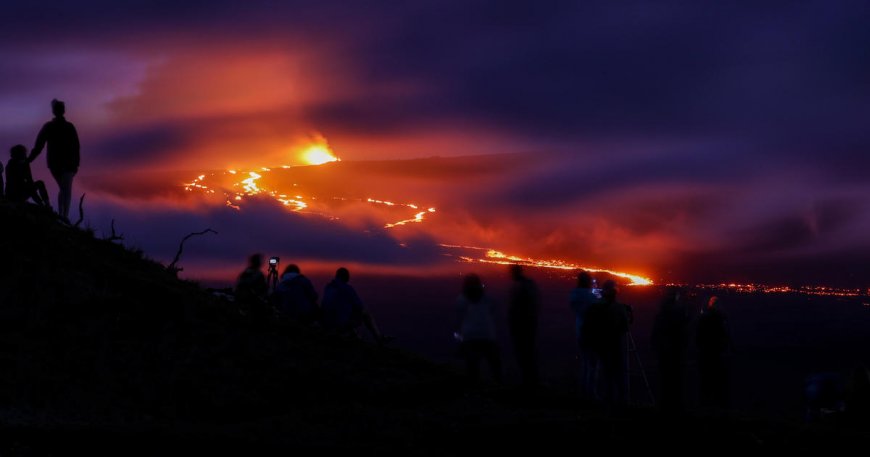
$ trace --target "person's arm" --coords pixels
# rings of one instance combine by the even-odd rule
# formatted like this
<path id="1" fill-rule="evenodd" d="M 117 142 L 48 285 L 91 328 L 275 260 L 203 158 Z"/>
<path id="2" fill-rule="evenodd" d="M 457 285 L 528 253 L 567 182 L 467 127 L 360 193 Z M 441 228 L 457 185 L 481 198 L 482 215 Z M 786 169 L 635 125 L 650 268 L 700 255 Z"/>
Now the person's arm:
<path id="1" fill-rule="evenodd" d="M 308 291 L 307 294 L 311 302 L 315 307 L 319 307 L 318 300 L 319 296 L 310 280 L 307 278 L 305 278 Z"/>
<path id="2" fill-rule="evenodd" d="M 34 161 L 37 158 L 44 148 L 47 140 L 47 135 L 48 123 L 42 127 L 37 136 L 35 144 L 32 150 L 30 155 L 27 160 L 29 163 Z"/>
<path id="3" fill-rule="evenodd" d="M 461 334 L 462 325 L 466 314 L 468 305 L 466 300 L 461 298 L 457 300 L 456 313 L 456 318 L 454 328 L 457 333 Z"/>
<path id="4" fill-rule="evenodd" d="M 76 170 L 79 168 L 80 162 L 80 143 L 78 135 L 76 130 L 73 124 L 70 124 L 72 133 L 73 143 L 73 148 L 71 152 L 73 159 L 73 163 Z"/>
<path id="5" fill-rule="evenodd" d="M 23 173 L 22 173 L 24 180 L 29 187 L 33 184 L 33 179 L 31 170 L 29 164 L 25 163 L 24 162 L 21 166 L 23 170 Z"/>

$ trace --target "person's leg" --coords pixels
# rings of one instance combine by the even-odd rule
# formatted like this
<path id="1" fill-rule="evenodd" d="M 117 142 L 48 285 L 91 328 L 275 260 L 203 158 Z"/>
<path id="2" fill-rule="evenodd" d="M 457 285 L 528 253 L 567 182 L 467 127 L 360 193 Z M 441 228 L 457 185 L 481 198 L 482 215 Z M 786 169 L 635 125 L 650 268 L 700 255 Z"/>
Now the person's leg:
<path id="1" fill-rule="evenodd" d="M 537 386 L 538 382 L 538 373 L 536 356 L 535 351 L 535 343 L 533 334 L 528 334 L 522 343 L 523 373 L 523 383 L 529 388 Z"/>
<path id="2" fill-rule="evenodd" d="M 39 180 L 34 182 L 34 199 L 37 203 L 45 206 L 50 207 L 50 201 L 46 187 L 43 181 Z"/>
<path id="3" fill-rule="evenodd" d="M 729 406 L 729 388 L 730 382 L 729 378 L 728 361 L 724 356 L 718 355 L 714 361 L 715 365 L 714 372 L 714 379 L 712 380 L 714 388 L 714 398 L 716 406 L 725 411 Z"/>
<path id="4" fill-rule="evenodd" d="M 61 195 L 62 191 L 62 173 L 54 169 L 50 169 L 50 172 L 55 181 L 58 186 L 57 203 L 58 203 L 57 212 L 60 215 L 62 215 L 61 205 L 62 203 L 62 199 Z"/>
<path id="5" fill-rule="evenodd" d="M 703 408 L 710 408 L 714 406 L 713 395 L 713 376 L 710 356 L 701 352 L 698 359 L 699 391 L 700 403 Z"/>
<path id="6" fill-rule="evenodd" d="M 362 319 L 365 326 L 368 330 L 372 336 L 372 337 L 377 343 L 381 344 L 386 342 L 375 321 L 371 315 L 365 312 Z"/>
<path id="7" fill-rule="evenodd" d="M 461 350 L 466 362 L 466 373 L 469 384 L 474 385 L 478 383 L 479 379 L 480 352 L 476 341 L 464 341 Z"/>
<path id="8" fill-rule="evenodd" d="M 535 336 L 533 328 L 526 328 L 520 327 L 513 330 L 512 335 L 512 341 L 516 359 L 522 378 L 522 383 L 524 387 L 532 387 L 537 385 L 538 379 L 535 352 Z"/>
<path id="9" fill-rule="evenodd" d="M 591 349 L 587 349 L 583 354 L 587 360 L 586 365 L 587 369 L 586 374 L 586 387 L 590 400 L 601 401 L 601 357 L 599 352 Z"/>
<path id="10" fill-rule="evenodd" d="M 59 183 L 60 188 L 59 197 L 59 213 L 66 219 L 68 220 L 72 194 L 72 185 L 75 174 L 74 172 L 65 172 L 61 174 L 61 179 Z"/>
<path id="11" fill-rule="evenodd" d="M 493 380 L 497 383 L 502 383 L 502 369 L 499 349 L 497 343 L 493 341 L 489 342 L 486 342 L 484 354 L 491 369 Z"/>
<path id="12" fill-rule="evenodd" d="M 57 203 L 57 214 L 63 217 L 67 217 L 64 214 L 65 191 L 65 177 L 66 173 L 58 170 L 51 169 L 50 172 L 55 181 L 58 186 Z M 68 213 L 68 210 L 65 211 Z"/>

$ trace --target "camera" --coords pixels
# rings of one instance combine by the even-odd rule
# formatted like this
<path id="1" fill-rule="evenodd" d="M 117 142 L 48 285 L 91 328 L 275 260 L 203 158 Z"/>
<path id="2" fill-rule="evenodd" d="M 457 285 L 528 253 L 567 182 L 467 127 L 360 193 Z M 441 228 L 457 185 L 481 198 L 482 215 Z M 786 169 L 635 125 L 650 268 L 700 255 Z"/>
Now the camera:
<path id="1" fill-rule="evenodd" d="M 274 256 L 269 259 L 269 265 L 274 266 L 278 264 L 280 260 L 280 258 L 276 256 Z"/>

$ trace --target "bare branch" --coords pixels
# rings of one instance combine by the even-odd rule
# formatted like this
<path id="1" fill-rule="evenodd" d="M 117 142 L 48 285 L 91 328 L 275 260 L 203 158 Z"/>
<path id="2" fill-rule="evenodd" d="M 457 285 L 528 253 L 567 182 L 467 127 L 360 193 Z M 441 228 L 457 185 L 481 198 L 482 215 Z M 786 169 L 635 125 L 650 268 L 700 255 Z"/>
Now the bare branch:
<path id="1" fill-rule="evenodd" d="M 183 252 L 184 244 L 188 239 L 194 236 L 204 235 L 208 233 L 213 233 L 217 235 L 219 233 L 214 230 L 210 228 L 204 230 L 199 232 L 193 232 L 185 236 L 181 241 L 177 252 L 174 259 L 167 268 L 172 274 L 177 275 L 177 273 L 183 270 L 183 268 L 176 266 Z"/>
<path id="2" fill-rule="evenodd" d="M 112 219 L 111 224 L 111 236 L 105 239 L 109 241 L 124 240 L 124 235 L 122 234 L 116 234 L 115 225 L 115 221 L 116 220 Z"/>
<path id="3" fill-rule="evenodd" d="M 87 193 L 83 193 L 80 198 L 79 205 L 79 219 L 74 223 L 73 227 L 78 228 L 83 221 L 84 219 L 83 202 L 85 198 L 86 194 Z"/>

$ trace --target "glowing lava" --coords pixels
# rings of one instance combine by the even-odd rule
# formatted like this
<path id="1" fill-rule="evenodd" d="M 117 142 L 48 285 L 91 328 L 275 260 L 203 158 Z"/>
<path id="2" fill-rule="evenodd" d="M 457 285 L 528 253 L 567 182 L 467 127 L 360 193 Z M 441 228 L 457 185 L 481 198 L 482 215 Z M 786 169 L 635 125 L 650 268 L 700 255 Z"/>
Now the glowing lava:
<path id="1" fill-rule="evenodd" d="M 216 189 L 222 189 L 226 200 L 225 205 L 235 210 L 241 210 L 245 197 L 261 195 L 267 196 L 297 212 L 312 212 L 334 220 L 335 216 L 312 210 L 311 205 L 317 202 L 306 202 L 305 199 L 317 201 L 316 197 L 291 196 L 264 186 L 260 180 L 267 174 L 272 172 L 271 168 L 261 167 L 253 171 L 229 169 L 221 173 L 201 174 L 191 182 L 184 185 L 187 191 L 198 191 L 209 194 L 214 194 Z M 447 248 L 459 248 L 485 252 L 485 256 L 481 258 L 458 256 L 461 261 L 500 264 L 520 264 L 537 267 L 567 270 L 583 269 L 594 272 L 604 272 L 628 280 L 631 285 L 652 285 L 652 280 L 641 276 L 599 268 L 591 268 L 557 260 L 546 261 L 510 255 L 492 249 L 441 244 Z M 417 204 L 396 202 L 371 198 L 357 200 L 372 205 L 383 206 L 397 210 L 414 210 L 409 216 L 394 222 L 385 223 L 383 227 L 389 229 L 410 224 L 423 223 L 426 218 L 436 212 L 436 208 L 422 206 L 422 210 Z M 318 138 L 316 142 L 309 144 L 300 153 L 300 157 L 309 165 L 319 165 L 340 160 L 332 152 L 324 138 Z M 204 182 L 216 175 L 232 183 L 230 188 L 209 186 Z M 349 200 L 343 197 L 332 197 L 333 200 Z M 280 169 L 290 168 L 287 164 Z"/>
<path id="2" fill-rule="evenodd" d="M 290 196 L 264 186 L 260 180 L 267 174 L 272 172 L 272 168 L 266 167 L 260 167 L 253 171 L 230 169 L 220 173 L 201 174 L 190 182 L 184 184 L 185 190 L 190 192 L 197 191 L 209 194 L 216 194 L 215 189 L 223 190 L 226 200 L 225 205 L 235 210 L 240 210 L 244 197 L 260 195 L 267 196 L 297 212 L 306 212 L 318 214 L 333 220 L 338 218 L 321 212 L 313 211 L 311 207 L 313 203 L 305 202 L 306 198 L 316 201 L 317 197 L 305 197 L 301 195 Z M 325 138 L 319 136 L 312 142 L 300 150 L 299 157 L 310 165 L 319 165 L 340 160 L 331 150 Z M 415 211 L 410 217 L 383 225 L 387 229 L 411 223 L 421 223 L 426 215 L 436 212 L 436 208 L 430 208 L 425 211 L 420 211 L 417 205 L 412 203 L 396 203 L 389 201 L 370 198 L 356 200 L 374 205 L 381 205 L 398 209 L 407 208 Z M 205 181 L 215 177 L 219 184 L 206 185 Z M 281 165 L 280 169 L 290 169 L 290 165 Z M 333 199 L 348 200 L 345 198 L 333 197 Z M 224 182 L 223 187 L 219 187 L 220 181 Z M 226 188 L 228 179 L 231 184 Z"/>
<path id="3" fill-rule="evenodd" d="M 301 158 L 306 164 L 313 165 L 320 165 L 331 162 L 340 161 L 331 150 L 328 144 L 324 141 L 318 143 L 312 144 L 306 147 L 301 153 Z"/>
<path id="4" fill-rule="evenodd" d="M 635 286 L 644 286 L 653 285 L 653 280 L 642 276 L 595 267 L 582 266 L 577 264 L 559 260 L 542 260 L 511 255 L 492 249 L 468 246 L 440 244 L 443 247 L 457 249 L 466 249 L 478 251 L 486 251 L 484 258 L 475 258 L 464 256 L 459 257 L 462 261 L 471 262 L 508 265 L 513 264 L 518 264 L 526 266 L 564 270 L 583 270 L 596 273 L 605 273 L 628 280 L 630 285 Z"/>

